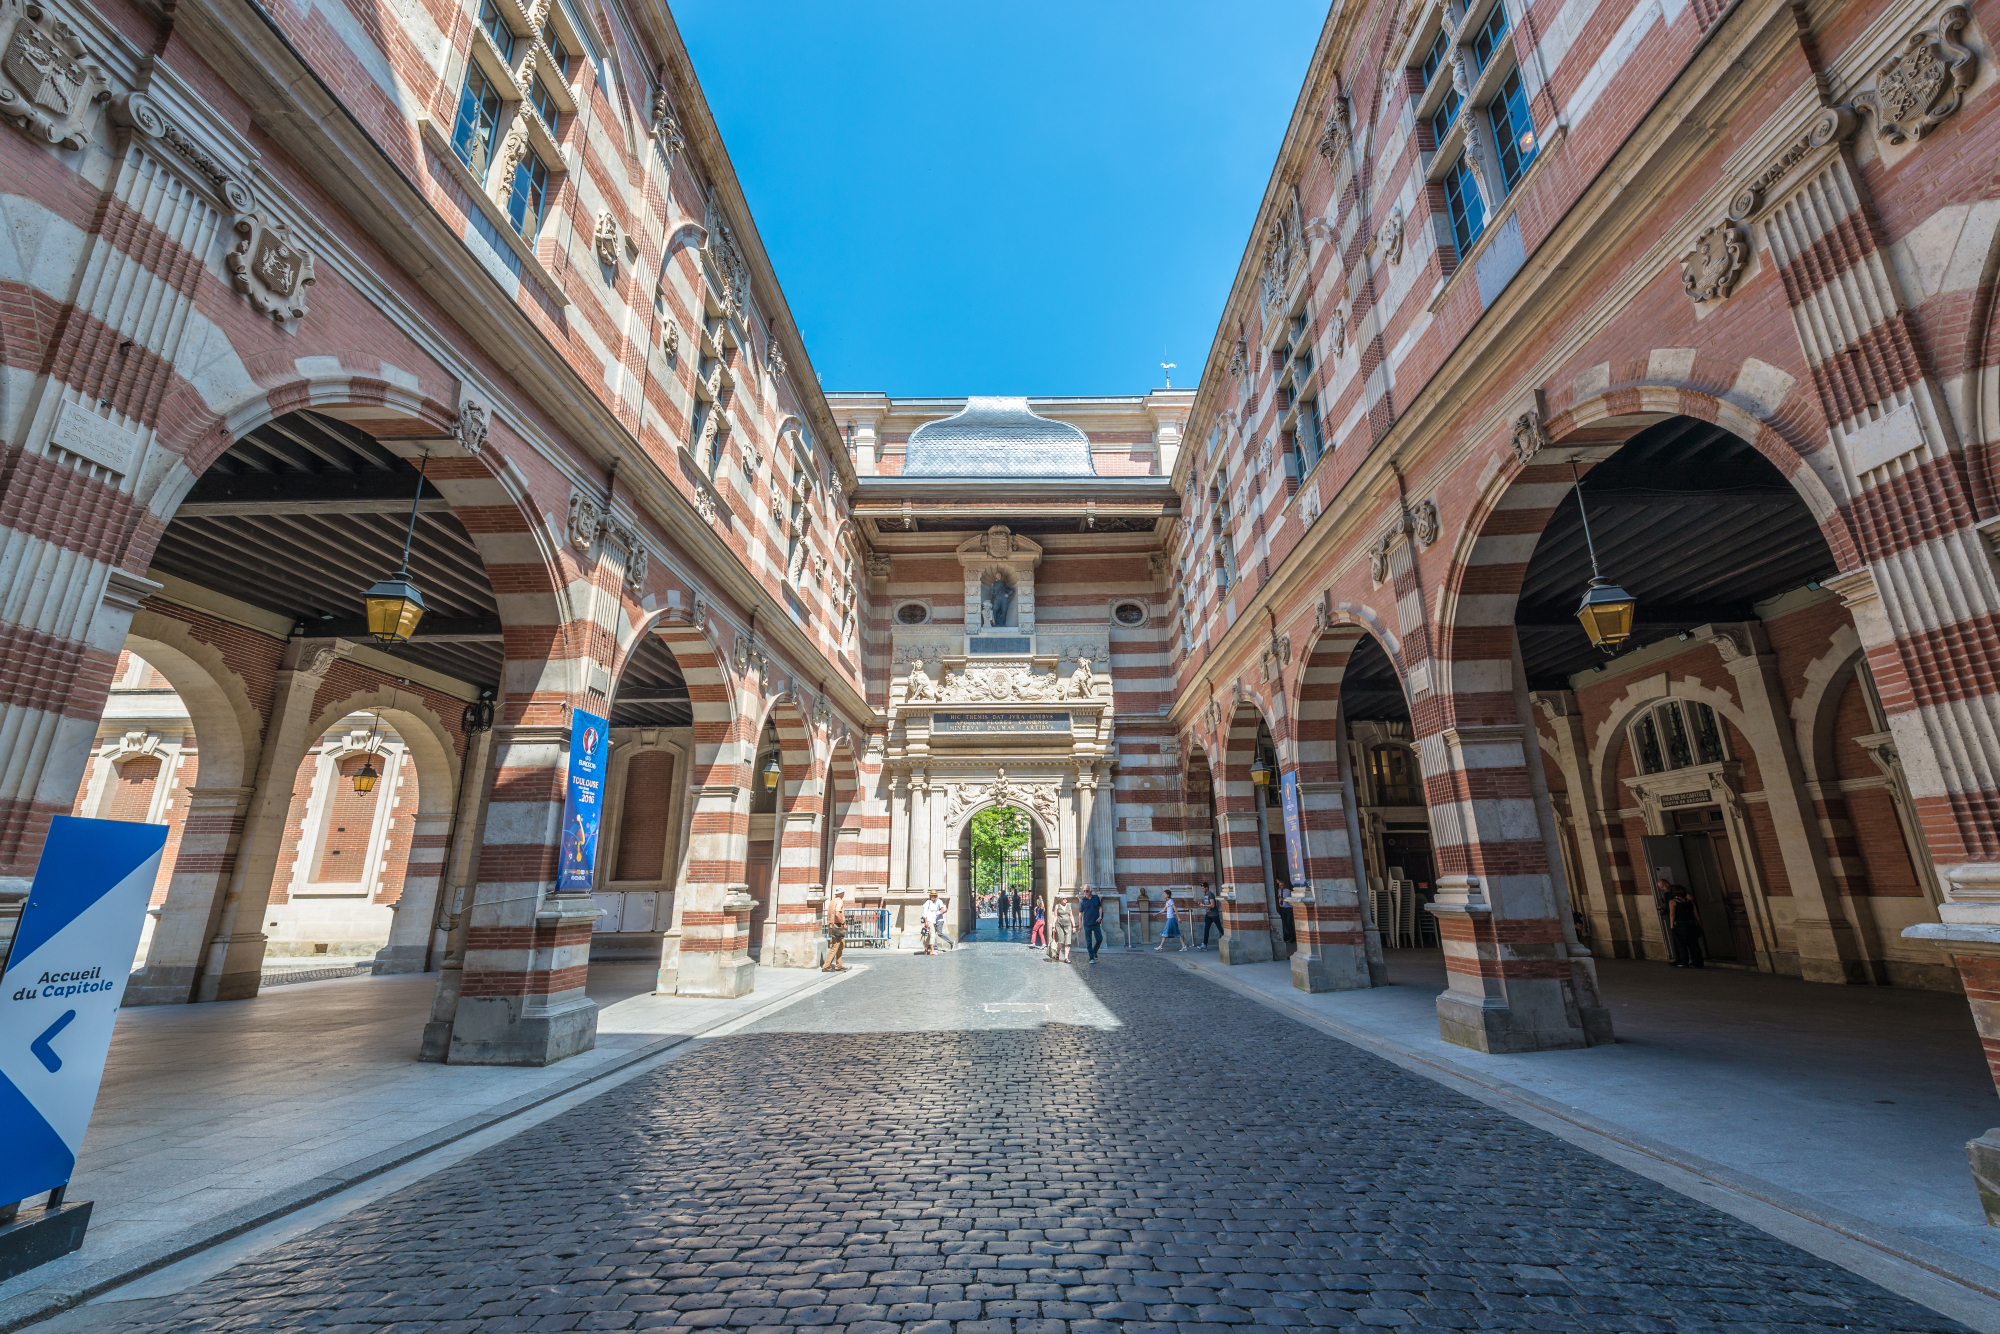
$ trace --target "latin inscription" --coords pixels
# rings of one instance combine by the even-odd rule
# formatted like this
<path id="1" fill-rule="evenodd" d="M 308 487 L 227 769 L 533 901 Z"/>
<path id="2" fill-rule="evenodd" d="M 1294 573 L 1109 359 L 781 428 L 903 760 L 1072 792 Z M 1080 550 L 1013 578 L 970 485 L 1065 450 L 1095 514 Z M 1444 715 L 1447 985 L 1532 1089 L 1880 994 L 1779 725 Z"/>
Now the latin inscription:
<path id="1" fill-rule="evenodd" d="M 1070 715 L 1065 712 L 999 712 L 985 713 L 940 712 L 931 714 L 931 731 L 935 734 L 974 733 L 1066 733 L 1070 731 Z"/>

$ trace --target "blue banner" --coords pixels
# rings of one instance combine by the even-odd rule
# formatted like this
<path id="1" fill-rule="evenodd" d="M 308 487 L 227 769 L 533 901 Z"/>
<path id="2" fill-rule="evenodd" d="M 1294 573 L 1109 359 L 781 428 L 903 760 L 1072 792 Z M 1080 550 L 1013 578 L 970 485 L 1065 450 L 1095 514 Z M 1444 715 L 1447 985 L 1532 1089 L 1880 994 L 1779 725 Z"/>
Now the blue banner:
<path id="1" fill-rule="evenodd" d="M 1297 775 L 1295 771 L 1286 771 L 1281 776 L 1281 791 L 1287 859 L 1292 884 L 1299 888 L 1309 887 L 1310 880 L 1306 870 L 1305 847 Z"/>
<path id="2" fill-rule="evenodd" d="M 602 808 L 604 778 L 609 758 L 608 720 L 582 711 L 573 711 L 570 750 L 560 848 L 561 857 L 556 890 L 563 893 L 588 893 L 594 889 L 595 863 Z"/>
<path id="3" fill-rule="evenodd" d="M 0 983 L 0 1201 L 14 1203 L 69 1182 L 99 1088 L 118 1009 L 140 937 L 168 831 L 164 825 L 55 816 Z"/>

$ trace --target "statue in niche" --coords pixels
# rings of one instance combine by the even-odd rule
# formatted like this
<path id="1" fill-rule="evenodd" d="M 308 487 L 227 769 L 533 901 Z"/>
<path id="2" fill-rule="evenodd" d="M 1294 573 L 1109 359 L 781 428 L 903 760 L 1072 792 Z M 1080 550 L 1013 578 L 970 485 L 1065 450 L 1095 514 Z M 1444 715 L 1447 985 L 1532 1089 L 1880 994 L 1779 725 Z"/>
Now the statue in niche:
<path id="1" fill-rule="evenodd" d="M 1013 601 L 1013 588 L 1004 577 L 995 576 L 987 600 L 988 628 L 1001 628 L 1009 625 L 1008 617 Z"/>
<path id="2" fill-rule="evenodd" d="M 937 697 L 936 686 L 925 670 L 921 660 L 912 660 L 910 667 L 906 689 L 906 700 L 913 702 L 926 700 L 935 701 Z"/>

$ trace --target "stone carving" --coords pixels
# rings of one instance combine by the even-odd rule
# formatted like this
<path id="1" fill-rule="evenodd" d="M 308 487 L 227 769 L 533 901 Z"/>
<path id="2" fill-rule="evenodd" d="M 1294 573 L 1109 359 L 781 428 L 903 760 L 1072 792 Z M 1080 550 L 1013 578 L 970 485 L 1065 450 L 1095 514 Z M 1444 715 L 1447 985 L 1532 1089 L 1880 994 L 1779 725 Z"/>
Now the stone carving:
<path id="1" fill-rule="evenodd" d="M 989 801 L 999 805 L 1013 805 L 1027 808 L 1040 817 L 1046 828 L 1053 829 L 1056 823 L 1057 789 L 1053 784 L 1022 785 L 1012 782 L 1004 769 L 999 769 L 991 785 L 964 784 L 953 788 L 947 806 L 946 818 L 949 825 L 956 826 L 973 809 Z"/>
<path id="2" fill-rule="evenodd" d="M 920 658 L 911 660 L 906 683 L 905 698 L 906 702 L 936 701 L 938 697 L 937 684 L 924 669 L 923 660 Z"/>
<path id="3" fill-rule="evenodd" d="M 1323 597 L 1315 605 L 1315 613 L 1314 628 L 1316 636 L 1326 635 L 1333 628 L 1333 622 L 1331 614 Z"/>
<path id="4" fill-rule="evenodd" d="M 1523 464 L 1529 463 L 1551 441 L 1539 412 L 1532 408 L 1524 411 L 1514 420 L 1510 434 L 1510 447 L 1517 460 Z"/>
<path id="5" fill-rule="evenodd" d="M 210 153 L 148 97 L 140 93 L 131 93 L 111 99 L 109 114 L 114 123 L 156 141 L 167 149 L 173 162 L 185 167 L 233 213 L 246 213 L 252 211 L 254 199 L 250 191 L 215 160 Z"/>
<path id="6" fill-rule="evenodd" d="M 768 676 L 771 666 L 771 660 L 758 642 L 753 631 L 738 635 L 733 646 L 731 662 L 739 677 L 755 674 L 761 681 Z"/>
<path id="7" fill-rule="evenodd" d="M 663 349 L 669 361 L 677 361 L 682 337 L 680 328 L 677 322 L 670 320 L 663 322 Z"/>
<path id="8" fill-rule="evenodd" d="M 1290 635 L 1281 636 L 1273 629 L 1268 643 L 1261 656 L 1264 675 L 1267 681 L 1277 680 L 1285 666 L 1289 664 L 1292 648 Z"/>
<path id="9" fill-rule="evenodd" d="M 1303 253 L 1296 221 L 1288 210 L 1281 210 L 1266 226 L 1261 282 L 1262 301 L 1267 309 L 1282 303 Z"/>
<path id="10" fill-rule="evenodd" d="M 1012 558 L 1014 554 L 1013 536 L 1010 529 L 1001 525 L 995 525 L 987 530 L 982 544 L 987 556 L 997 560 L 1007 560 Z"/>
<path id="11" fill-rule="evenodd" d="M 1704 637 L 1702 642 L 1716 649 L 1723 662 L 1728 664 L 1752 657 L 1753 653 L 1747 635 L 1739 630 L 1720 630 L 1713 634 Z"/>
<path id="12" fill-rule="evenodd" d="M 316 645 L 301 657 L 295 670 L 299 674 L 310 677 L 323 677 L 336 661 L 349 656 L 357 646 L 345 639 Z"/>
<path id="13" fill-rule="evenodd" d="M 239 215 L 232 228 L 242 239 L 225 259 L 235 289 L 249 298 L 254 308 L 282 323 L 306 315 L 305 289 L 316 281 L 313 270 L 313 257 L 296 242 L 285 224 L 266 222 L 258 213 Z"/>
<path id="14" fill-rule="evenodd" d="M 1336 95 L 1332 101 L 1317 147 L 1319 154 L 1331 165 L 1337 168 L 1340 163 L 1340 157 L 1351 140 L 1348 99 L 1342 95 Z"/>
<path id="15" fill-rule="evenodd" d="M 1725 299 L 1748 261 L 1749 241 L 1746 230 L 1732 220 L 1725 219 L 1703 231 L 1696 239 L 1691 250 L 1680 260 L 1684 289 L 1695 303 Z"/>
<path id="16" fill-rule="evenodd" d="M 824 556 L 816 552 L 811 556 L 814 583 L 823 585 L 826 577 L 828 565 Z"/>
<path id="17" fill-rule="evenodd" d="M 1336 358 L 1343 356 L 1346 350 L 1348 329 L 1346 316 L 1343 310 L 1336 308 L 1330 316 L 1331 343 L 1333 354 Z"/>
<path id="18" fill-rule="evenodd" d="M 615 269 L 619 263 L 620 229 L 611 210 L 603 209 L 598 214 L 593 238 L 595 251 L 600 262 Z"/>
<path id="19" fill-rule="evenodd" d="M 569 501 L 567 521 L 567 533 L 569 542 L 579 553 L 587 553 L 604 526 L 604 513 L 594 500 L 578 493 L 573 493 Z"/>
<path id="20" fill-rule="evenodd" d="M 1402 207 L 1397 204 L 1390 212 L 1378 233 L 1378 243 L 1387 261 L 1393 265 L 1398 264 L 1403 254 L 1405 230 Z"/>
<path id="21" fill-rule="evenodd" d="M 1322 513 L 1322 509 L 1317 484 L 1307 491 L 1301 503 L 1301 512 L 1305 525 L 1311 526 Z"/>
<path id="22" fill-rule="evenodd" d="M 1953 39 L 1970 22 L 1966 7 L 1954 4 L 1941 12 L 1934 27 L 1911 33 L 1904 40 L 1904 50 L 1883 62 L 1875 71 L 1875 89 L 1854 99 L 1856 108 L 1874 112 L 1878 136 L 1892 144 L 1920 138 L 1956 111 L 1976 73 L 1975 55 Z"/>
<path id="23" fill-rule="evenodd" d="M 1108 650 L 1103 641 L 1092 643 L 1066 643 L 1043 650 L 1056 657 L 1059 663 L 1076 663 L 1088 659 L 1094 660 L 1108 657 Z"/>
<path id="24" fill-rule="evenodd" d="M 1095 698 L 1095 680 L 1090 658 L 1086 656 L 1079 659 L 1077 666 L 1069 681 L 1069 697 L 1081 700 Z"/>
<path id="25" fill-rule="evenodd" d="M 1766 193 L 1777 184 L 1801 161 L 1814 151 L 1831 143 L 1844 140 L 1851 135 L 1857 122 L 1854 110 L 1846 105 L 1818 108 L 1809 124 L 1794 137 L 1774 158 L 1733 197 L 1728 212 L 1730 219 L 1741 222 L 1748 219 L 1760 209 Z"/>
<path id="26" fill-rule="evenodd" d="M 700 594 L 696 593 L 693 597 L 689 620 L 690 624 L 697 630 L 705 629 L 708 621 L 708 606 Z"/>
<path id="27" fill-rule="evenodd" d="M 671 154 L 681 149 L 685 142 L 678 120 L 672 113 L 671 105 L 665 85 L 665 66 L 661 65 L 659 76 L 662 85 L 656 89 L 651 103 L 649 133 L 652 138 L 660 142 L 667 153 Z"/>
<path id="28" fill-rule="evenodd" d="M 872 579 L 888 579 L 892 574 L 892 560 L 888 554 L 876 552 L 868 554 L 866 564 L 868 576 Z"/>
<path id="29" fill-rule="evenodd" d="M 719 512 L 714 500 L 705 487 L 697 486 L 694 493 L 693 502 L 698 514 L 704 522 L 712 527 L 718 522 Z"/>
<path id="30" fill-rule="evenodd" d="M 33 0 L 4 0 L 0 10 L 0 108 L 0 113 L 36 140 L 74 151 L 89 141 L 87 122 L 92 108 L 110 99 L 103 71 L 85 59 L 86 50 L 74 30 Z"/>
<path id="31" fill-rule="evenodd" d="M 1220 729 L 1221 719 L 1221 710 L 1217 701 L 1212 698 L 1207 703 L 1204 712 L 1204 718 L 1208 729 L 1212 732 Z"/>
<path id="32" fill-rule="evenodd" d="M 787 363 L 782 349 L 774 332 L 766 341 L 766 370 L 773 378 L 781 377 L 786 373 Z"/>
<path id="33" fill-rule="evenodd" d="M 462 394 L 458 413 L 452 424 L 453 436 L 467 455 L 477 457 L 486 442 L 489 426 L 489 408 L 476 397 Z"/>
<path id="34" fill-rule="evenodd" d="M 1060 699 L 1060 681 L 1055 675 L 1034 673 L 1031 668 L 973 668 L 950 673 L 937 691 L 940 702 L 1002 703 L 1009 702 L 1045 702 Z"/>
<path id="35" fill-rule="evenodd" d="M 636 597 L 642 595 L 649 570 L 650 559 L 648 550 L 644 545 L 634 542 L 628 546 L 628 553 L 624 573 L 624 582 L 629 592 Z"/>
<path id="36" fill-rule="evenodd" d="M 1235 341 L 1228 369 L 1231 377 L 1241 377 L 1246 373 L 1248 361 L 1247 338 L 1240 335 Z"/>
<path id="37" fill-rule="evenodd" d="M 811 720 L 814 725 L 824 730 L 830 727 L 833 721 L 833 712 L 822 695 L 815 702 L 810 714 Z"/>
<path id="38" fill-rule="evenodd" d="M 1370 575 L 1372 583 L 1379 586 L 1388 580 L 1390 569 L 1390 554 L 1393 549 L 1393 535 L 1385 533 L 1372 545 L 1369 552 L 1370 568 Z"/>
<path id="39" fill-rule="evenodd" d="M 749 282 L 747 268 L 741 258 L 728 225 L 718 220 L 709 231 L 711 239 L 704 250 L 720 285 L 717 297 L 721 304 L 733 317 L 742 318 L 747 299 Z"/>
<path id="40" fill-rule="evenodd" d="M 1438 510 L 1434 500 L 1427 498 L 1415 506 L 1411 516 L 1412 532 L 1419 545 L 1428 547 L 1436 543 L 1440 535 L 1440 524 Z"/>

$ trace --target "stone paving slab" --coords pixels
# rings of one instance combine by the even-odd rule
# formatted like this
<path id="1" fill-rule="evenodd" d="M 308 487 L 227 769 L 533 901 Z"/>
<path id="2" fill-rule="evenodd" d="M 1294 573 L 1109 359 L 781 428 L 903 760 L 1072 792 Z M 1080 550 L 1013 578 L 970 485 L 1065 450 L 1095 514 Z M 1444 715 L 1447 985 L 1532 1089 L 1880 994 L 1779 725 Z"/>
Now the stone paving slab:
<path id="1" fill-rule="evenodd" d="M 1096 968 L 1051 966 L 1017 948 L 986 947 L 934 958 L 895 958 L 389 1197 L 170 1299 L 86 1307 L 63 1326 L 113 1332 L 283 1330 L 507 1334 L 547 1330 L 821 1330 L 852 1334 L 1094 1334 L 1110 1330 L 1396 1329 L 1674 1331 L 1959 1330 L 1963 1327 L 1769 1235 L 1340 1040 L 1155 961 L 1111 954 Z"/>

